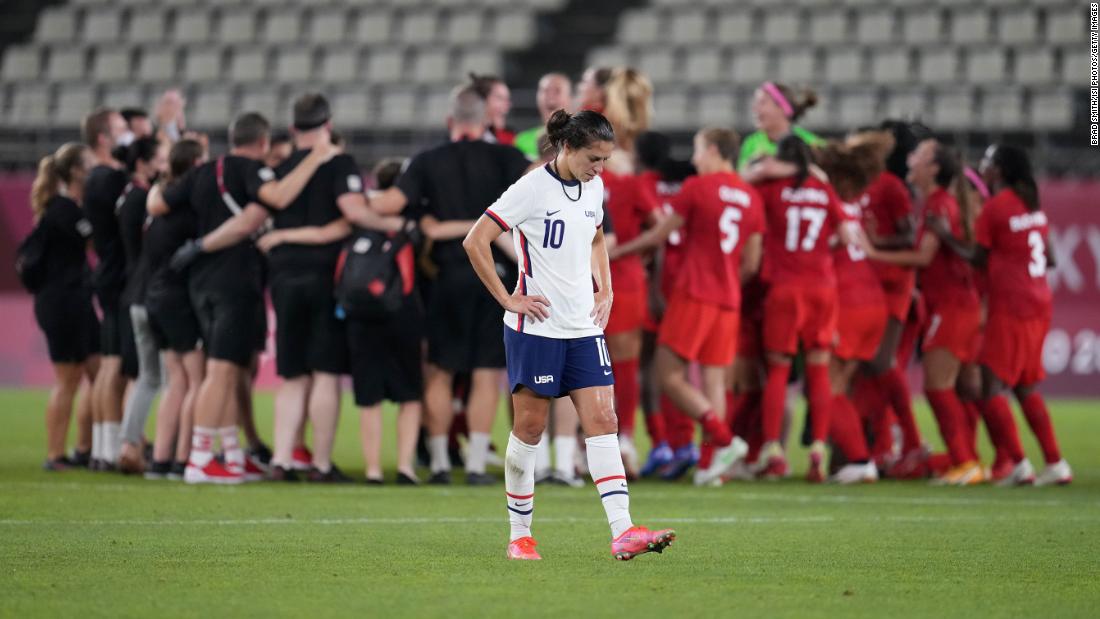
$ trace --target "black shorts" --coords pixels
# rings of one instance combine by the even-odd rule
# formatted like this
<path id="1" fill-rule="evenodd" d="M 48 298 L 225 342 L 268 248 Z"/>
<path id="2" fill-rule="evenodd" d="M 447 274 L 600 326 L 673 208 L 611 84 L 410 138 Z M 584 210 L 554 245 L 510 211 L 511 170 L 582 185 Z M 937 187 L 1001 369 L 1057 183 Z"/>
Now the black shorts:
<path id="1" fill-rule="evenodd" d="M 147 295 L 146 304 L 150 324 L 158 349 L 182 353 L 186 353 L 195 350 L 200 339 L 200 326 L 185 288 L 163 296 Z"/>
<path id="2" fill-rule="evenodd" d="M 123 326 L 120 322 L 121 313 L 123 309 L 120 302 L 121 291 L 111 290 L 97 290 L 96 296 L 102 315 L 102 319 L 100 331 L 100 350 L 103 356 L 120 356 L 123 338 Z"/>
<path id="3" fill-rule="evenodd" d="M 257 313 L 256 306 L 263 301 L 258 293 L 248 288 L 232 291 L 212 290 L 205 286 L 197 285 L 193 279 L 190 286 L 191 301 L 199 326 L 207 358 L 227 361 L 242 367 L 249 367 L 254 354 L 255 324 Z"/>
<path id="4" fill-rule="evenodd" d="M 427 314 L 428 359 L 432 364 L 453 372 L 466 372 L 481 368 L 504 368 L 506 364 L 504 345 L 501 333 L 504 310 L 489 293 L 471 268 L 466 265 L 444 268 L 434 283 Z"/>
<path id="5" fill-rule="evenodd" d="M 118 321 L 120 336 L 120 348 L 121 364 L 120 373 L 125 377 L 132 379 L 137 379 L 139 371 L 139 365 L 137 348 L 130 311 L 130 306 L 121 304 L 118 314 Z"/>
<path id="6" fill-rule="evenodd" d="M 400 403 L 420 400 L 423 392 L 422 359 L 423 313 L 415 295 L 406 308 L 388 320 L 376 322 L 347 320 L 347 330 L 354 398 L 357 406 L 364 407 L 376 405 L 384 400 Z"/>
<path id="7" fill-rule="evenodd" d="M 40 291 L 34 298 L 34 312 L 36 321 L 46 336 L 49 357 L 52 363 L 82 363 L 89 357 L 100 353 L 100 326 L 92 302 L 91 290 L 75 291 L 68 289 Z"/>
<path id="8" fill-rule="evenodd" d="M 344 321 L 337 319 L 331 271 L 273 273 L 270 287 L 276 320 L 276 364 L 279 377 L 293 378 L 314 372 L 341 374 L 347 373 L 347 343 Z"/>
<path id="9" fill-rule="evenodd" d="M 255 330 L 253 342 L 255 352 L 262 353 L 266 351 L 267 345 L 268 327 L 269 329 L 267 306 L 266 300 L 261 297 L 261 301 L 257 308 L 257 312 Z"/>

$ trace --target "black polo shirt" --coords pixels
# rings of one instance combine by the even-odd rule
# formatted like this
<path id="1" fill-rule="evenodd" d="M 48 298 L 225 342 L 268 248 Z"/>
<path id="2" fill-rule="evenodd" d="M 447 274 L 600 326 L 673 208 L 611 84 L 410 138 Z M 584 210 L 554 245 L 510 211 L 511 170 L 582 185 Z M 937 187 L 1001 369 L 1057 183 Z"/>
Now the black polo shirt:
<path id="1" fill-rule="evenodd" d="M 170 210 L 189 209 L 194 213 L 196 233 L 201 237 L 216 229 L 234 215 L 220 194 L 217 181 L 218 160 L 224 160 L 223 177 L 226 189 L 242 210 L 251 202 L 259 203 L 258 192 L 264 181 L 257 172 L 263 165 L 255 160 L 233 155 L 227 155 L 222 158 L 213 160 L 191 170 L 178 181 L 163 192 L 164 199 Z M 189 275 L 193 284 L 229 294 L 237 290 L 262 291 L 262 265 L 260 256 L 249 238 L 228 248 L 201 256 L 190 269 Z"/>
<path id="2" fill-rule="evenodd" d="M 414 212 L 432 216 L 441 221 L 464 220 L 476 220 L 509 187 L 523 175 L 530 163 L 522 153 L 513 147 L 490 143 L 480 140 L 461 140 L 440 145 L 416 155 L 395 184 L 405 195 Z M 433 243 L 432 260 L 441 267 L 470 264 L 461 239 Z"/>
<path id="3" fill-rule="evenodd" d="M 83 204 L 86 219 L 91 223 L 93 244 L 98 260 L 94 275 L 94 286 L 97 291 L 119 294 L 123 286 L 125 277 L 125 256 L 119 233 L 119 228 L 116 212 L 118 201 L 129 180 L 127 172 L 104 165 L 97 165 L 89 171 L 84 187 Z"/>
<path id="4" fill-rule="evenodd" d="M 37 225 L 41 227 L 45 243 L 45 262 L 43 290 L 71 291 L 90 284 L 86 255 L 88 238 L 92 235 L 92 227 L 81 208 L 71 199 L 63 196 L 55 196 L 47 202 L 41 219 Z"/>
<path id="5" fill-rule="evenodd" d="M 148 189 L 130 183 L 120 199 L 121 203 L 117 212 L 121 242 L 126 260 L 125 273 L 126 284 L 122 296 L 122 303 L 127 304 L 143 304 L 149 265 L 141 259 L 144 231 L 147 218 L 146 201 Z"/>

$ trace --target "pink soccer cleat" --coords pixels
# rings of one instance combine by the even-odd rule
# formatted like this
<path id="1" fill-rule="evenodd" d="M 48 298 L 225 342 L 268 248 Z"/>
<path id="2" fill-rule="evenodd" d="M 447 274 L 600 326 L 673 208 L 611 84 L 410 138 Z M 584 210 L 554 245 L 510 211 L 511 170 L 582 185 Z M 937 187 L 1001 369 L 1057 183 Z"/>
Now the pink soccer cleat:
<path id="1" fill-rule="evenodd" d="M 611 553 L 615 559 L 625 561 L 648 552 L 655 552 L 660 553 L 674 541 L 676 537 L 675 530 L 667 529 L 656 531 L 651 531 L 641 526 L 633 526 L 611 542 Z"/>
<path id="2" fill-rule="evenodd" d="M 507 558 L 514 560 L 541 560 L 541 557 L 535 549 L 537 542 L 533 537 L 528 536 L 517 539 L 509 543 L 507 550 Z"/>

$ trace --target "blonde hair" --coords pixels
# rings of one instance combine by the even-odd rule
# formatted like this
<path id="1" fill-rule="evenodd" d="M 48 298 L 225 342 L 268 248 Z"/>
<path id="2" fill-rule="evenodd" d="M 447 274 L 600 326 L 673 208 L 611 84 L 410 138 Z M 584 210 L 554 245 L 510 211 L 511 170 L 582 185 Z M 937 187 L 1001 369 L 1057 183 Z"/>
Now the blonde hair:
<path id="1" fill-rule="evenodd" d="M 45 213 L 46 204 L 54 197 L 59 194 L 61 184 L 71 182 L 73 178 L 73 170 L 78 166 L 83 166 L 83 156 L 86 148 L 83 144 L 76 142 L 70 142 L 61 146 L 55 153 L 47 155 L 40 160 L 37 173 L 32 185 L 31 194 L 31 206 L 35 221 L 39 220 Z"/>
<path id="2" fill-rule="evenodd" d="M 635 138 L 641 133 L 649 129 L 653 113 L 652 103 L 653 87 L 648 77 L 636 69 L 629 67 L 621 67 L 613 70 L 610 78 L 605 86 L 606 102 L 604 114 L 612 124 L 620 146 L 628 149 L 633 146 Z"/>
<path id="3" fill-rule="evenodd" d="M 887 131 L 865 131 L 849 136 L 844 142 L 832 140 L 814 151 L 815 161 L 824 171 L 842 199 L 850 200 L 862 192 L 885 168 L 886 157 L 894 145 L 894 137 Z"/>

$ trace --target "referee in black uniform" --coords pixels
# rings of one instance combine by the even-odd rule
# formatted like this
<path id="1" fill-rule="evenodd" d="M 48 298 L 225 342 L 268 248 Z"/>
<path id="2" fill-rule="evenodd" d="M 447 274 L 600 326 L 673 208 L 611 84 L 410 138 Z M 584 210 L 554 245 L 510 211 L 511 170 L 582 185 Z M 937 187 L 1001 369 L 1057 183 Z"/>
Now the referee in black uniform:
<path id="1" fill-rule="evenodd" d="M 425 391 L 431 459 L 432 483 L 450 483 L 450 463 L 447 450 L 448 433 L 453 415 L 451 406 L 454 374 L 471 373 L 471 389 L 468 405 L 470 440 L 466 462 L 467 482 L 475 485 L 493 482 L 485 473 L 489 437 L 498 403 L 501 370 L 505 365 L 503 342 L 500 333 L 503 311 L 480 283 L 462 247 L 462 239 L 488 206 L 525 173 L 529 163 L 524 155 L 513 147 L 485 142 L 485 103 L 473 87 L 467 86 L 455 90 L 448 122 L 450 141 L 414 156 L 395 187 L 371 199 L 372 206 L 380 213 L 396 214 L 408 205 L 419 207 L 426 216 L 422 221 L 425 236 L 434 241 L 432 257 L 440 272 L 428 299 L 427 324 L 429 369 Z M 508 258 L 498 256 L 498 271 L 505 277 L 507 286 L 514 286 L 515 276 L 507 277 Z M 510 252 L 507 237 L 501 243 Z"/>

